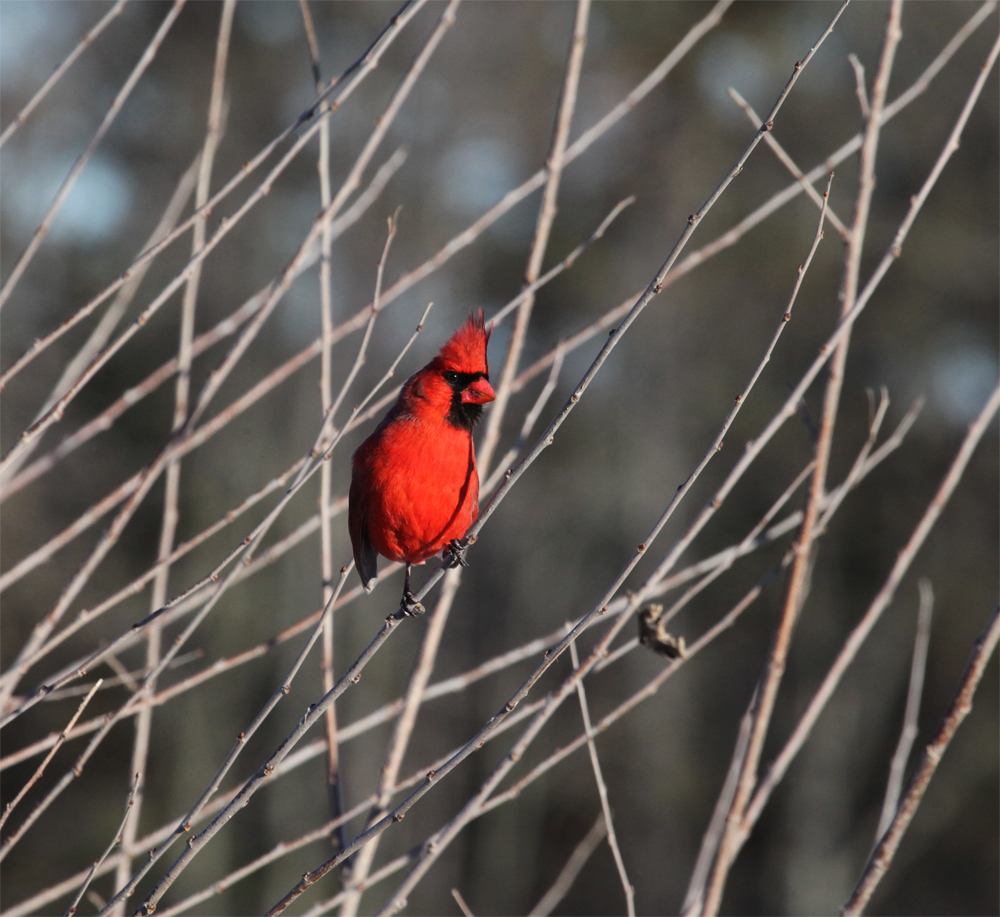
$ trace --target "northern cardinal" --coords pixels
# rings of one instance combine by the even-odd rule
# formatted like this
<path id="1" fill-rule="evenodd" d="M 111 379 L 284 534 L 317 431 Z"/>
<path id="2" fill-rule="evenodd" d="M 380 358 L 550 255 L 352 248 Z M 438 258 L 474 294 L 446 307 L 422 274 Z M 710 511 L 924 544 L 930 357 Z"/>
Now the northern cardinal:
<path id="1" fill-rule="evenodd" d="M 484 404 L 496 398 L 488 376 L 487 347 L 492 327 L 486 328 L 481 309 L 478 316 L 472 315 L 443 346 L 437 356 L 404 384 L 397 400 L 375 430 L 353 454 L 348 523 L 356 566 L 367 593 L 377 585 L 377 554 L 406 564 L 401 610 L 408 615 L 423 611 L 410 592 L 410 567 L 448 549 L 460 562 L 460 540 L 478 516 L 479 482 L 471 433 Z"/>

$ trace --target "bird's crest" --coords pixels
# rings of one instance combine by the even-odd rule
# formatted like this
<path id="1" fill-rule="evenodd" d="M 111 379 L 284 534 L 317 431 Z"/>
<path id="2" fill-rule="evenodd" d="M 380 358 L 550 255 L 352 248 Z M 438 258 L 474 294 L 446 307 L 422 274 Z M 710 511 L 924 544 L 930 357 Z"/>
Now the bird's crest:
<path id="1" fill-rule="evenodd" d="M 487 346 L 492 329 L 492 323 L 486 327 L 481 308 L 477 313 L 472 313 L 469 318 L 451 337 L 442 347 L 435 362 L 439 362 L 445 368 L 463 373 L 484 373 L 488 376 Z"/>

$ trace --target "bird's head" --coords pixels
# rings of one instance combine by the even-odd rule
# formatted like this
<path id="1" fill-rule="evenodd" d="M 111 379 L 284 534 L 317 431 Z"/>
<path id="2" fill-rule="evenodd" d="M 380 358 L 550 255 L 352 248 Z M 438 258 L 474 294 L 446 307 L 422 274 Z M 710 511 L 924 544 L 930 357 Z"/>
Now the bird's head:
<path id="1" fill-rule="evenodd" d="M 487 348 L 492 326 L 486 327 L 481 309 L 478 314 L 473 314 L 451 337 L 442 347 L 438 355 L 426 368 L 426 372 L 444 382 L 450 392 L 447 420 L 453 425 L 470 431 L 481 415 L 482 405 L 495 399 L 495 393 L 489 381 Z"/>

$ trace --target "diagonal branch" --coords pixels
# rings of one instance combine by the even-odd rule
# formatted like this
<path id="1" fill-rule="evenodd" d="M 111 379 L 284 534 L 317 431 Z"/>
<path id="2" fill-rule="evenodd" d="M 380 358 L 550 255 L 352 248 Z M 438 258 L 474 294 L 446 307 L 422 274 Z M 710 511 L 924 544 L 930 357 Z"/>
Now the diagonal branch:
<path id="1" fill-rule="evenodd" d="M 973 698 L 984 671 L 1000 639 L 1000 603 L 991 615 L 984 630 L 975 642 L 954 698 L 934 738 L 926 747 L 888 830 L 880 840 L 852 894 L 841 910 L 843 915 L 859 915 L 890 865 L 903 835 L 911 822 L 941 759 L 958 728 L 971 711 Z"/>

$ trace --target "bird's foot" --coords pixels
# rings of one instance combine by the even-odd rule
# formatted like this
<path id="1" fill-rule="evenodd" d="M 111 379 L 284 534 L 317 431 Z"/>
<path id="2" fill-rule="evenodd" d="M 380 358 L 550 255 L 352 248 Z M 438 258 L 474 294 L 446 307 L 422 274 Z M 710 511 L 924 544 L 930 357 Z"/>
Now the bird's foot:
<path id="1" fill-rule="evenodd" d="M 477 537 L 473 535 L 462 539 L 452 539 L 445 548 L 443 553 L 449 567 L 468 567 L 469 563 L 465 559 L 465 554 L 469 546 L 475 543 Z"/>
<path id="2" fill-rule="evenodd" d="M 401 597 L 400 606 L 400 611 L 407 617 L 413 617 L 425 614 L 424 606 L 418 602 L 410 591 L 406 590 Z"/>

